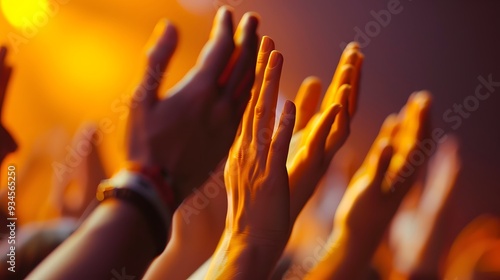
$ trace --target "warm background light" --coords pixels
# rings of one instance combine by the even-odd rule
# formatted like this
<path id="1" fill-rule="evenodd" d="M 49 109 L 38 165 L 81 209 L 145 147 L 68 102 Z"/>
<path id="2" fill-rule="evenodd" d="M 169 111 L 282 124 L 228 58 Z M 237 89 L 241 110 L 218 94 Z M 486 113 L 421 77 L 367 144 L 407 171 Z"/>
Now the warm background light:
<path id="1" fill-rule="evenodd" d="M 90 0 L 50 0 L 50 10 L 47 9 L 47 2 L 11 0 L 0 0 L 2 5 L 0 20 L 0 43 L 7 45 L 10 50 L 8 61 L 15 66 L 3 118 L 5 124 L 12 132 L 21 148 L 4 162 L 15 162 L 19 169 L 19 188 L 17 194 L 20 223 L 56 217 L 50 190 L 59 183 L 54 175 L 53 162 L 63 162 L 73 135 L 83 123 L 97 123 L 109 119 L 113 128 L 98 147 L 105 167 L 110 174 L 118 168 L 122 159 L 122 139 L 125 105 L 139 76 L 145 56 L 145 45 L 157 21 L 166 17 L 177 25 L 181 36 L 177 53 L 172 62 L 172 69 L 165 82 L 165 88 L 170 87 L 183 76 L 194 63 L 196 56 L 208 36 L 212 19 L 216 9 L 207 10 L 208 14 L 201 17 L 185 10 L 174 1 L 159 2 L 155 1 L 109 1 L 105 2 Z M 33 25 L 23 26 L 23 21 L 34 17 Z M 5 176 L 2 168 L 1 178 L 3 183 Z"/>
<path id="2" fill-rule="evenodd" d="M 259 35 L 268 35 L 275 39 L 277 48 L 284 54 L 285 61 L 280 91 L 288 98 L 293 98 L 302 80 L 309 75 L 319 76 L 325 89 L 341 53 L 340 44 L 354 39 L 357 27 L 364 30 L 368 23 L 376 22 L 372 14 L 386 8 L 388 2 L 373 1 L 231 0 L 69 0 L 1 0 L 0 43 L 10 46 L 9 62 L 16 66 L 5 103 L 3 121 L 18 141 L 20 149 L 6 159 L 0 171 L 4 187 L 6 164 L 14 163 L 19 167 L 18 198 L 20 224 L 50 217 L 40 209 L 50 208 L 49 191 L 54 184 L 52 163 L 65 157 L 65 149 L 78 127 L 85 122 L 98 122 L 105 118 L 110 118 L 117 129 L 107 134 L 99 149 L 109 175 L 119 166 L 122 151 L 120 132 L 123 121 L 112 109 L 112 104 L 130 93 L 144 57 L 144 46 L 158 20 L 166 17 L 178 26 L 180 36 L 178 49 L 170 65 L 165 89 L 179 80 L 195 62 L 197 55 L 208 37 L 213 16 L 218 5 L 225 4 L 232 6 L 237 20 L 245 11 L 256 11 L 262 16 Z M 359 165 L 385 116 L 398 110 L 413 90 L 428 89 L 434 94 L 433 117 L 434 125 L 458 135 L 464 165 L 450 203 L 445 210 L 453 219 L 438 220 L 439 234 L 427 259 L 432 264 L 439 264 L 439 250 L 451 244 L 454 237 L 472 218 L 486 211 L 500 216 L 498 181 L 500 150 L 500 132 L 498 128 L 499 88 L 455 130 L 442 118 L 444 112 L 474 93 L 478 83 L 477 77 L 492 75 L 494 81 L 499 81 L 500 37 L 491 34 L 498 34 L 500 1 L 456 1 L 452 4 L 444 1 L 401 1 L 402 13 L 392 15 L 390 24 L 380 29 L 363 49 L 365 56 L 358 113 L 355 117 L 347 147 Z M 36 26 L 29 31 L 22 25 L 35 16 Z"/>
<path id="3" fill-rule="evenodd" d="M 33 21 L 36 21 L 38 17 L 46 15 L 48 9 L 48 5 L 47 0 L 1 0 L 1 8 L 4 15 L 8 22 L 15 27 L 19 29 L 23 29 L 28 28 L 34 24 Z"/>

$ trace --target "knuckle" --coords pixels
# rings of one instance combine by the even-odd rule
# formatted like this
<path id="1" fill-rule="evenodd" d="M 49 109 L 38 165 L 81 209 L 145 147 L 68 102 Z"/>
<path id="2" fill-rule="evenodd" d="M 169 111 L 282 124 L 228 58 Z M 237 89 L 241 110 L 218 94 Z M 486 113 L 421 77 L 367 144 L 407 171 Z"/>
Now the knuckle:
<path id="1" fill-rule="evenodd" d="M 288 126 L 295 122 L 295 114 L 289 113 L 285 113 L 281 119 L 280 121 L 280 125 Z"/>
<path id="2" fill-rule="evenodd" d="M 259 105 L 254 108 L 255 117 L 260 119 L 265 117 L 264 116 L 267 114 L 268 109 L 263 105 Z"/>
<path id="3" fill-rule="evenodd" d="M 262 52 L 258 54 L 257 59 L 257 64 L 261 65 L 263 64 L 267 64 L 268 60 L 268 53 L 262 53 Z"/>
<path id="4" fill-rule="evenodd" d="M 258 143 L 263 144 L 267 144 L 271 142 L 272 138 L 272 130 L 268 128 L 263 128 L 258 131 L 257 136 Z"/>

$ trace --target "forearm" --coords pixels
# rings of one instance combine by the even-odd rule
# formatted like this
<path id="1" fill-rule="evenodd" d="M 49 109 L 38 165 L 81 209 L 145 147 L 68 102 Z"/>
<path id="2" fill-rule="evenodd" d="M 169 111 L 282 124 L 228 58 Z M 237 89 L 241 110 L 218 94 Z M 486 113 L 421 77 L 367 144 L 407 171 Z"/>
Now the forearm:
<path id="1" fill-rule="evenodd" d="M 151 228 L 145 216 L 137 206 L 123 200 L 109 199 L 99 205 L 85 223 L 65 242 L 52 253 L 45 261 L 40 264 L 28 278 L 33 279 L 103 279 L 116 278 L 115 274 L 121 275 L 125 274 L 138 277 L 142 276 L 149 264 L 155 256 L 155 245 L 152 237 Z"/>

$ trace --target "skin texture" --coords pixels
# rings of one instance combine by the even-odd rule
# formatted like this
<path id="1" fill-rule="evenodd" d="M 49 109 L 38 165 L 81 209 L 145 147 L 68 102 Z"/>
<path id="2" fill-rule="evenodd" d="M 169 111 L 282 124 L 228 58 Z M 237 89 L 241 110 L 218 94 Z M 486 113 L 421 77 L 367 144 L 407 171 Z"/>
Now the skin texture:
<path id="1" fill-rule="evenodd" d="M 429 94 L 425 92 L 419 92 L 411 95 L 406 105 L 397 116 L 392 114 L 386 119 L 365 160 L 352 179 L 338 208 L 334 220 L 334 230 L 330 238 L 330 245 L 317 265 L 308 275 L 308 279 L 361 279 L 362 273 L 366 270 L 375 251 L 403 199 L 414 182 L 422 165 L 412 165 L 411 159 L 418 147 L 417 143 L 426 137 L 426 133 L 428 126 L 428 112 L 431 99 Z"/>
<path id="2" fill-rule="evenodd" d="M 224 175 L 228 199 L 228 207 L 225 230 L 220 243 L 216 251 L 206 279 L 264 279 L 269 276 L 285 245 L 290 232 L 289 211 L 290 202 L 288 176 L 286 165 L 289 144 L 292 134 L 295 121 L 295 107 L 292 102 L 286 101 L 277 131 L 273 134 L 275 115 L 275 110 L 279 88 L 279 80 L 283 63 L 283 57 L 279 52 L 273 51 L 270 55 L 262 81 L 262 86 L 260 92 L 254 92 L 244 116 L 241 128 L 229 153 Z M 268 132 L 273 137 L 264 137 Z"/>
<path id="3" fill-rule="evenodd" d="M 177 34 L 174 25 L 161 22 L 154 34 L 160 34 L 156 44 L 148 55 L 148 65 L 141 83 L 133 97 L 126 138 L 128 159 L 143 165 L 159 165 L 167 169 L 173 180 L 173 187 L 180 203 L 195 187 L 199 187 L 227 152 L 235 134 L 241 115 L 239 107 L 244 106 L 248 98 L 253 81 L 257 43 L 257 18 L 251 15 L 244 18 L 241 40 L 235 48 L 231 11 L 223 7 L 217 14 L 211 36 L 201 53 L 196 65 L 178 84 L 167 93 L 168 98 L 160 99 L 157 91 L 165 69 L 177 43 Z M 81 227 L 65 242 L 59 247 L 30 275 L 29 279 L 104 279 L 114 277 L 113 271 L 120 273 L 125 269 L 127 275 L 141 277 L 155 256 L 150 223 L 137 206 L 120 200 L 108 199 L 98 206 Z"/>

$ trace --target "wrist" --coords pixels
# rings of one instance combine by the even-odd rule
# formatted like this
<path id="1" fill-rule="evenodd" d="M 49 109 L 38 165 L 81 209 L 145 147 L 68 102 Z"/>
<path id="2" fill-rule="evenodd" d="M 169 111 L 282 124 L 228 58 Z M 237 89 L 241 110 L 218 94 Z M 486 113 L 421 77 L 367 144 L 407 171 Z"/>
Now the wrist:
<path id="1" fill-rule="evenodd" d="M 245 277 L 249 279 L 267 279 L 273 270 L 281 255 L 287 242 L 276 242 L 267 238 L 263 238 L 259 235 L 235 233 L 226 233 L 224 238 L 228 244 L 226 252 L 227 264 L 232 267 L 234 273 L 233 275 L 238 279 L 245 279 Z"/>
<path id="2" fill-rule="evenodd" d="M 226 235 L 233 240 L 239 243 L 244 243 L 250 246 L 254 247 L 269 248 L 269 250 L 273 250 L 283 248 L 285 247 L 289 237 L 289 231 L 279 231 L 248 231 L 250 230 L 242 231 L 236 231 L 232 230 L 230 231 L 226 231 Z"/>
<path id="3" fill-rule="evenodd" d="M 181 195 L 177 192 L 173 186 L 174 181 L 171 175 L 167 170 L 160 165 L 149 163 L 149 164 L 130 161 L 125 163 L 124 171 L 125 170 L 139 175 L 149 182 L 155 189 L 161 199 L 172 214 L 174 213 L 182 201 Z"/>
<path id="4" fill-rule="evenodd" d="M 259 233 L 253 232 L 245 232 L 225 231 L 225 238 L 231 241 L 228 246 L 233 246 L 237 247 L 241 244 L 245 244 L 249 247 L 255 248 L 259 247 L 262 248 L 266 248 L 270 251 L 277 250 L 284 248 L 286 245 L 289 235 L 283 232 L 268 232 L 264 233 L 260 232 Z"/>
<path id="5" fill-rule="evenodd" d="M 125 170 L 122 170 L 111 178 L 107 180 L 102 181 L 98 188 L 96 196 L 98 200 L 102 202 L 110 198 L 125 202 L 133 206 L 141 212 L 150 226 L 151 233 L 156 242 L 158 255 L 163 251 L 167 243 L 168 233 L 171 223 L 173 212 L 169 210 L 152 182 L 140 174 Z"/>
<path id="6" fill-rule="evenodd" d="M 351 223 L 343 221 L 341 222 L 336 222 L 334 226 L 334 231 L 332 232 L 332 236 L 339 236 L 338 238 L 350 248 L 353 252 L 353 256 L 359 259 L 364 258 L 370 258 L 373 253 L 378 246 L 382 238 L 385 231 L 383 230 L 375 230 L 371 224 L 367 221 L 361 222 L 364 224 Z"/>

